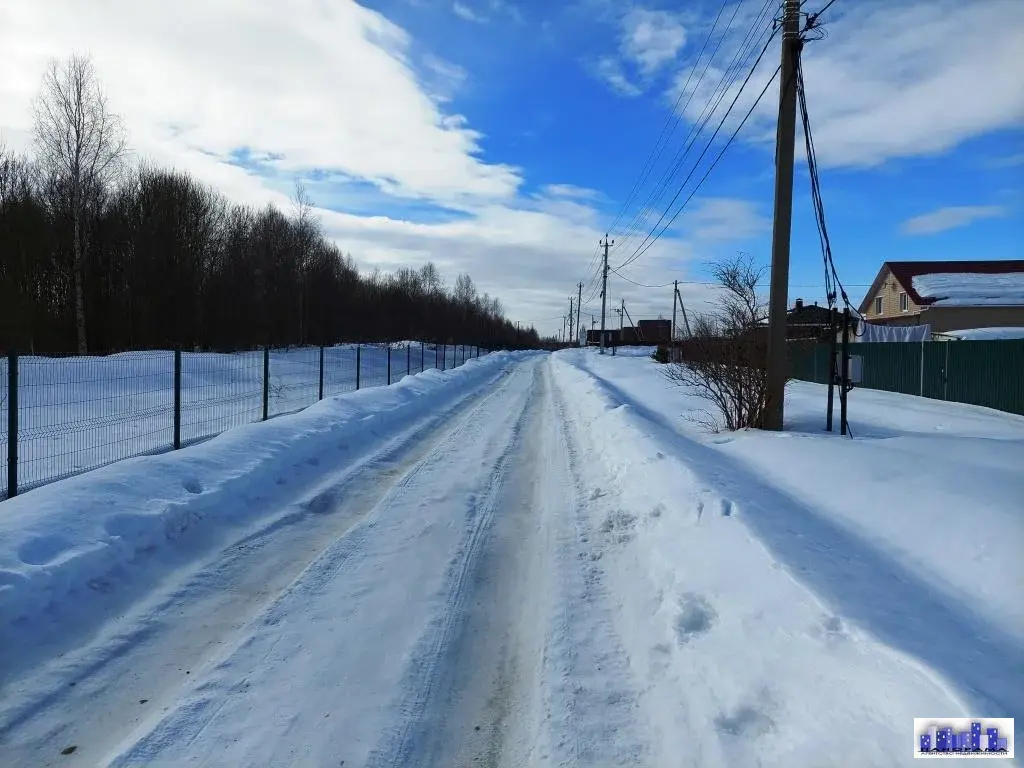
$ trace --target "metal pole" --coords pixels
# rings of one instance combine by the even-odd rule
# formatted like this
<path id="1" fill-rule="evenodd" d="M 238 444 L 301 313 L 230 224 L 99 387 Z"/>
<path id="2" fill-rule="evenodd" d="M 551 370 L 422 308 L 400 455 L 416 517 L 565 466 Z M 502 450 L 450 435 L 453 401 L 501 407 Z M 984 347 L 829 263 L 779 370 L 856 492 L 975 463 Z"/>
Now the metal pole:
<path id="1" fill-rule="evenodd" d="M 670 345 L 674 346 L 676 338 L 676 312 L 677 304 L 678 280 L 674 281 L 673 299 L 672 322 L 671 330 Z"/>
<path id="2" fill-rule="evenodd" d="M 945 350 L 945 366 L 943 372 L 943 400 L 948 401 L 948 389 L 949 371 L 950 341 L 947 340 Z"/>
<path id="3" fill-rule="evenodd" d="M 846 435 L 848 427 L 847 414 L 847 403 L 849 386 L 849 327 L 850 315 L 849 308 L 844 308 L 843 317 L 842 362 L 840 399 L 841 417 L 841 434 Z"/>
<path id="4" fill-rule="evenodd" d="M 357 345 L 356 350 L 356 377 L 355 386 L 356 390 L 360 390 L 361 352 L 361 345 Z"/>
<path id="5" fill-rule="evenodd" d="M 18 494 L 18 416 L 19 409 L 18 402 L 18 353 L 12 349 L 8 351 L 8 438 L 7 497 L 12 498 Z"/>
<path id="6" fill-rule="evenodd" d="M 608 262 L 609 245 L 614 244 L 614 240 L 609 241 L 607 233 L 603 243 L 598 243 L 603 245 L 604 249 L 602 273 L 602 289 L 601 294 L 602 300 L 601 323 L 600 354 L 604 354 L 605 347 L 606 319 L 607 279 L 609 269 Z"/>
<path id="7" fill-rule="evenodd" d="M 392 353 L 390 343 L 387 348 L 387 385 L 390 386 L 391 382 L 391 351 Z"/>
<path id="8" fill-rule="evenodd" d="M 407 375 L 411 375 L 411 344 L 407 344 Z"/>
<path id="9" fill-rule="evenodd" d="M 441 359 L 441 370 L 444 371 L 446 366 L 446 355 L 447 349 L 446 342 L 442 344 Z"/>
<path id="10" fill-rule="evenodd" d="M 924 366 L 925 344 L 922 338 L 920 349 L 919 374 L 919 396 L 923 396 L 924 374 Z"/>
<path id="11" fill-rule="evenodd" d="M 265 422 L 269 416 L 269 346 L 265 346 L 263 352 L 263 407 L 262 418 Z"/>
<path id="12" fill-rule="evenodd" d="M 174 350 L 173 365 L 173 449 L 178 450 L 181 446 L 181 394 L 182 372 L 182 359 L 180 347 Z"/>
<path id="13" fill-rule="evenodd" d="M 324 364 L 325 358 L 325 352 L 324 345 L 320 345 L 319 350 L 319 377 L 318 400 L 322 400 L 324 396 L 324 374 L 325 368 Z"/>
<path id="14" fill-rule="evenodd" d="M 783 31 L 779 111 L 777 133 L 775 190 L 769 317 L 766 399 L 762 422 L 763 429 L 782 430 L 784 421 L 784 401 L 787 366 L 786 360 L 788 291 L 792 206 L 796 105 L 796 67 L 800 50 L 799 28 L 800 0 L 785 0 Z"/>
<path id="15" fill-rule="evenodd" d="M 574 345 L 579 346 L 580 328 L 580 315 L 583 283 L 581 281 L 578 285 L 578 291 L 576 307 L 576 337 L 574 340 Z"/>
<path id="16" fill-rule="evenodd" d="M 421 341 L 421 373 L 423 372 L 425 365 L 425 342 Z"/>
<path id="17" fill-rule="evenodd" d="M 835 308 L 831 308 L 830 313 L 830 320 L 829 327 L 830 331 L 829 352 L 827 409 L 826 430 L 832 433 L 833 429 L 834 395 L 834 390 L 836 374 L 836 354 L 837 350 L 836 335 L 837 328 L 836 319 L 836 312 Z"/>

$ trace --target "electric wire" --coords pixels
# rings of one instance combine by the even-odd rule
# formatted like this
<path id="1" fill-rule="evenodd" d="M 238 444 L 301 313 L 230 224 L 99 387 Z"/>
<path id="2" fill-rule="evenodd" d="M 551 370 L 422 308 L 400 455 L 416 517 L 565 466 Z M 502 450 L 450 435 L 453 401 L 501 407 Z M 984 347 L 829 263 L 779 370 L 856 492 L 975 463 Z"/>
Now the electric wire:
<path id="1" fill-rule="evenodd" d="M 682 183 L 663 214 L 641 244 L 627 260 L 615 268 L 619 270 L 635 261 L 652 246 L 678 217 L 709 176 L 756 108 L 781 69 L 780 63 L 735 130 L 689 196 L 658 233 L 654 234 L 682 192 L 700 161 L 704 156 L 742 94 L 767 50 L 774 37 L 774 33 L 762 50 L 723 117 L 691 172 Z"/>

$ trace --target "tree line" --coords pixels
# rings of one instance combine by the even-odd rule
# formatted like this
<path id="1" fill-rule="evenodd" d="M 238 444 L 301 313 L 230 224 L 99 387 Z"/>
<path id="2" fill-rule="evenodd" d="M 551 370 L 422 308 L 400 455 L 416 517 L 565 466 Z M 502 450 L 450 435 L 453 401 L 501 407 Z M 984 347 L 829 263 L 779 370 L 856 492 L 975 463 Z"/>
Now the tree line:
<path id="1" fill-rule="evenodd" d="M 36 354 L 104 354 L 127 350 L 177 347 L 224 352 L 257 347 L 412 339 L 506 348 L 535 347 L 541 343 L 535 330 L 520 330 L 505 317 L 499 300 L 478 292 L 469 274 L 461 274 L 449 290 L 434 264 L 361 276 L 353 260 L 325 235 L 301 184 L 297 184 L 292 210 L 238 205 L 185 172 L 128 162 L 126 134 L 118 116 L 110 111 L 92 65 L 88 58 L 76 57 L 50 64 L 34 107 L 34 154 L 22 157 L 0 146 L 0 346 Z"/>

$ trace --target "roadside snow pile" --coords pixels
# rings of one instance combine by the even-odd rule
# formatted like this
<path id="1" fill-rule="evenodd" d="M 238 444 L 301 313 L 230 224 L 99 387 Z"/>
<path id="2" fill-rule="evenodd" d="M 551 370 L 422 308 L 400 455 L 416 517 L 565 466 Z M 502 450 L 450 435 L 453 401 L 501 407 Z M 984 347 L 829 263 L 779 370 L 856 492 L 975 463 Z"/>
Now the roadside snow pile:
<path id="1" fill-rule="evenodd" d="M 575 365 L 582 362 L 560 352 L 554 365 L 577 454 L 575 462 L 592 528 L 582 536 L 584 561 L 592 564 L 591 591 L 608 590 L 610 603 L 618 608 L 615 622 L 640 694 L 638 720 L 651 729 L 652 754 L 641 764 L 670 765 L 686 754 L 699 766 L 805 766 L 821 764 L 822 744 L 857 765 L 892 765 L 892 755 L 908 751 L 908 725 L 915 712 L 965 712 L 968 708 L 940 680 L 912 660 L 881 645 L 849 619 L 848 605 L 806 585 L 809 573 L 848 579 L 848 595 L 868 603 L 882 599 L 884 611 L 894 608 L 882 584 L 893 568 L 874 574 L 876 555 L 863 548 L 838 549 L 843 542 L 830 530 L 809 521 L 812 512 L 746 472 L 709 445 L 678 434 L 635 396 Z M 757 519 L 792 541 L 795 552 L 776 551 L 750 522 Z M 647 364 L 634 359 L 600 366 L 602 371 Z"/>
<path id="2" fill-rule="evenodd" d="M 955 306 L 1006 305 L 1024 305 L 1024 273 L 992 274 L 970 273 L 940 273 L 913 276 L 913 288 L 924 298 L 934 299 L 934 305 Z"/>
<path id="3" fill-rule="evenodd" d="M 272 508 L 275 494 L 294 490 L 324 474 L 321 462 L 344 468 L 431 413 L 453 408 L 502 374 L 523 353 L 496 353 L 447 372 L 429 370 L 388 387 L 362 390 L 322 401 L 298 413 L 229 430 L 211 441 L 172 453 L 131 459 L 31 491 L 0 504 L 0 633 L 40 618 L 89 611 L 89 602 L 122 587 L 136 590 L 139 573 L 166 570 L 193 551 L 202 551 L 223 532 L 222 528 L 244 525 Z"/>
<path id="4" fill-rule="evenodd" d="M 617 470 L 608 487 L 643 487 L 650 496 L 664 496 L 676 533 L 654 536 L 664 543 L 664 577 L 692 587 L 726 565 L 732 574 L 698 592 L 713 605 L 712 594 L 756 595 L 746 620 L 734 628 L 741 637 L 770 615 L 789 615 L 788 603 L 810 605 L 806 598 L 790 597 L 780 606 L 777 596 L 787 594 L 757 562 L 766 557 L 818 597 L 820 638 L 873 637 L 898 652 L 902 660 L 917 659 L 954 686 L 972 713 L 1024 717 L 1024 603 L 1019 599 L 1024 567 L 1019 555 L 1024 545 L 1024 418 L 987 409 L 878 391 L 856 390 L 849 399 L 854 440 L 823 432 L 825 387 L 797 381 L 787 389 L 787 432 L 710 435 L 692 423 L 707 404 L 662 379 L 657 363 L 574 352 L 558 354 L 560 375 L 574 377 L 606 400 L 603 410 L 586 419 L 584 434 Z M 627 454 L 623 435 L 610 425 L 623 420 L 651 436 L 659 449 L 656 455 Z M 701 527 L 721 529 L 737 520 L 765 550 L 760 556 L 728 532 L 716 543 Z M 776 659 L 773 648 L 749 639 L 759 657 L 729 662 L 759 670 Z M 898 706 L 883 673 L 867 673 L 875 690 L 884 689 L 895 711 L 912 716 L 909 697 Z M 805 641 L 806 620 L 793 615 L 781 632 L 788 644 Z M 820 662 L 803 663 L 804 652 L 787 645 L 792 662 L 817 670 Z M 854 660 L 846 659 L 834 674 L 850 676 L 840 689 L 860 674 L 840 671 Z M 919 702 L 917 711 L 944 711 L 937 699 L 930 707 Z M 849 717 L 874 732 L 859 713 Z M 579 378 L 589 374 L 594 382 L 587 385 Z"/>
<path id="5" fill-rule="evenodd" d="M 967 329 L 945 332 L 943 335 L 954 337 L 959 340 L 972 341 L 995 340 L 1005 340 L 1024 339 L 1024 327 L 990 327 L 986 328 Z"/>

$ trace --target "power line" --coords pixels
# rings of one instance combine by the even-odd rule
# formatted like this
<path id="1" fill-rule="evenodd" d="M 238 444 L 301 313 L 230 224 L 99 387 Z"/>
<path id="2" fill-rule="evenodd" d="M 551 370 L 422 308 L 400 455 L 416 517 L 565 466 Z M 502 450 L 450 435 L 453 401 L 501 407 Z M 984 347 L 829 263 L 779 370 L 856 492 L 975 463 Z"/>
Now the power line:
<path id="1" fill-rule="evenodd" d="M 642 227 L 646 212 L 661 201 L 672 178 L 682 166 L 704 128 L 714 115 L 726 94 L 736 72 L 746 65 L 755 48 L 752 44 L 768 30 L 767 26 L 759 35 L 754 33 L 761 28 L 770 11 L 773 0 L 766 0 L 733 57 L 687 136 L 687 140 L 675 153 L 672 163 L 663 173 L 655 188 L 647 197 L 627 226 L 624 235 L 620 240 L 614 251 L 618 251 L 639 232 Z M 714 57 L 724 41 L 724 34 L 711 58 L 707 62 L 687 102 L 685 111 L 704 78 Z M 726 31 L 732 27 L 735 12 Z"/>
<path id="2" fill-rule="evenodd" d="M 690 195 L 673 215 L 658 234 L 654 233 L 678 198 L 712 143 L 731 112 L 770 45 L 774 33 L 762 50 L 723 117 L 704 150 L 698 158 L 691 172 L 683 182 L 658 221 L 636 251 L 622 264 L 615 268 L 619 270 L 633 262 L 655 243 L 686 207 L 714 169 L 760 102 L 766 92 L 779 73 L 781 66 L 776 69 L 735 130 Z"/>
<path id="3" fill-rule="evenodd" d="M 635 181 L 623 204 L 609 228 L 613 231 L 633 199 L 635 194 L 646 180 L 667 145 L 668 141 L 681 119 L 679 105 L 687 91 L 694 72 L 702 57 L 730 0 L 724 0 L 697 57 L 695 65 L 689 72 L 685 83 L 681 89 L 670 114 L 662 128 L 661 132 L 644 165 L 640 175 Z M 736 5 L 733 14 L 733 19 L 745 0 L 741 0 Z M 690 96 L 683 111 L 692 99 L 694 92 L 690 92 Z M 707 63 L 714 59 L 713 52 Z M 660 145 L 665 138 L 665 146 Z"/>

